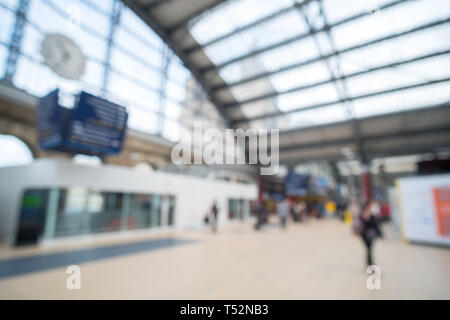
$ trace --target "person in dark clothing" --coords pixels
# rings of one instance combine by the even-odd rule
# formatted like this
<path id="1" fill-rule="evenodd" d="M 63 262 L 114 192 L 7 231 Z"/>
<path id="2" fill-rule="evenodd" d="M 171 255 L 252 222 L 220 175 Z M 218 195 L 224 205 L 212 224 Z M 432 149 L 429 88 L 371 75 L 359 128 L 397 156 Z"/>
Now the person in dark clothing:
<path id="1" fill-rule="evenodd" d="M 258 202 L 256 206 L 256 208 L 257 220 L 254 228 L 256 229 L 254 230 L 260 230 L 262 226 L 265 222 L 266 212 L 267 210 L 265 204 L 263 203 Z"/>
<path id="2" fill-rule="evenodd" d="M 216 200 L 215 200 L 211 209 L 212 219 L 211 223 L 212 229 L 213 232 L 217 232 L 218 219 L 219 209 L 218 205 Z"/>
<path id="3" fill-rule="evenodd" d="M 367 253 L 367 265 L 369 266 L 374 264 L 372 253 L 373 249 L 373 244 L 375 239 L 382 237 L 382 233 L 379 226 L 377 219 L 372 213 L 372 209 L 374 202 L 371 200 L 366 202 L 364 206 L 360 216 L 361 228 L 361 236 L 366 247 Z"/>

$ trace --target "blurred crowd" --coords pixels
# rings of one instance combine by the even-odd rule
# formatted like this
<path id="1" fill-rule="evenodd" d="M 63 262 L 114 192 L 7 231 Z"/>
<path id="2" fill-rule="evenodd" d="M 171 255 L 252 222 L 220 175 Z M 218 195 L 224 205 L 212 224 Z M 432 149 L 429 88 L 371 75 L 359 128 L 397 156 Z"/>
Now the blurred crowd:
<path id="1" fill-rule="evenodd" d="M 255 229 L 258 230 L 264 225 L 269 223 L 269 217 L 274 215 L 278 216 L 280 227 L 285 228 L 288 221 L 295 223 L 299 223 L 306 222 L 312 219 L 322 219 L 328 217 L 333 217 L 338 219 L 347 224 L 351 225 L 355 219 L 361 216 L 364 207 L 369 201 L 371 205 L 371 214 L 381 223 L 390 220 L 390 208 L 388 203 L 372 199 L 365 201 L 356 201 L 358 200 L 349 201 L 340 199 L 336 200 L 323 198 L 308 201 L 294 198 L 286 198 L 275 201 L 256 202 L 253 207 L 253 212 L 256 217 Z"/>
<path id="2" fill-rule="evenodd" d="M 294 223 L 305 223 L 312 219 L 335 218 L 340 220 L 344 223 L 351 226 L 354 234 L 361 238 L 366 250 L 366 260 L 367 266 L 374 265 L 373 252 L 373 244 L 376 239 L 384 237 L 379 224 L 390 220 L 390 208 L 388 203 L 379 201 L 375 199 L 371 199 L 364 201 L 352 200 L 354 201 L 335 200 L 323 198 L 310 201 L 295 199 L 284 198 L 273 202 L 257 202 L 254 209 L 256 216 L 255 230 L 259 230 L 265 225 L 270 225 L 269 217 L 276 215 L 281 228 L 286 230 L 288 220 Z"/>

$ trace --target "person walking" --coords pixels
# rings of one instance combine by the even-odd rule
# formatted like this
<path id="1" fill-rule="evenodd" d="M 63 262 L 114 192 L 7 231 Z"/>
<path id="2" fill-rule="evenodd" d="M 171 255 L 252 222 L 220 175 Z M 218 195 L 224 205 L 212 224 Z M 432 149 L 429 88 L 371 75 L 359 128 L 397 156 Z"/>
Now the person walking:
<path id="1" fill-rule="evenodd" d="M 302 202 L 296 202 L 298 203 L 294 203 L 292 207 L 293 207 L 293 211 L 294 221 L 299 222 L 301 222 L 302 214 L 303 209 Z"/>
<path id="2" fill-rule="evenodd" d="M 219 209 L 217 202 L 217 200 L 214 200 L 211 210 L 211 220 L 212 232 L 217 232 L 218 221 Z"/>
<path id="3" fill-rule="evenodd" d="M 281 200 L 277 205 L 277 212 L 280 222 L 282 229 L 285 229 L 286 227 L 287 222 L 287 218 L 289 211 L 289 205 L 287 201 L 288 200 Z"/>
<path id="4" fill-rule="evenodd" d="M 257 220 L 254 227 L 256 231 L 257 230 L 260 230 L 263 224 L 264 224 L 264 220 L 266 215 L 266 208 L 264 203 L 262 202 L 257 202 L 256 205 L 256 210 Z"/>
<path id="5" fill-rule="evenodd" d="M 375 215 L 376 208 L 373 200 L 369 200 L 364 205 L 359 218 L 360 228 L 359 232 L 361 236 L 366 248 L 367 260 L 367 266 L 374 265 L 373 254 L 373 244 L 376 239 L 382 237 L 383 235 L 379 227 L 379 224 L 376 216 Z"/>

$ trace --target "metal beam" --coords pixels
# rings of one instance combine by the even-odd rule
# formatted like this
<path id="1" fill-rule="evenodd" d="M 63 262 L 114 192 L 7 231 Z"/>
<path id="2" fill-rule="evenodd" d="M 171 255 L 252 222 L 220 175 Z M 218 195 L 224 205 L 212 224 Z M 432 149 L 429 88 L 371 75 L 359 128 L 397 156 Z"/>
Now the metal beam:
<path id="1" fill-rule="evenodd" d="M 382 42 L 390 40 L 410 34 L 414 33 L 448 23 L 450 22 L 450 16 L 448 18 L 421 25 L 405 31 L 378 38 L 364 43 L 360 44 L 335 52 L 329 54 L 321 57 L 316 57 L 311 59 L 286 66 L 270 72 L 266 72 L 238 81 L 223 85 L 213 87 L 212 90 L 215 91 L 239 85 L 256 80 L 267 77 L 297 68 L 299 68 L 334 56 L 346 53 L 366 47 Z"/>
<path id="2" fill-rule="evenodd" d="M 367 159 L 361 137 L 361 132 L 358 120 L 354 115 L 354 108 L 352 102 L 348 98 L 349 96 L 345 80 L 335 80 L 341 77 L 339 57 L 336 53 L 337 49 L 334 40 L 331 35 L 329 28 L 324 34 L 326 34 L 330 47 L 336 58 L 334 68 L 333 67 L 329 59 L 322 59 L 326 66 L 340 99 L 345 101 L 342 105 L 346 112 L 351 123 L 354 141 L 357 147 L 358 155 L 362 163 L 367 163 Z M 302 10 L 298 10 L 306 23 L 311 34 L 315 31 L 314 25 L 303 8 Z M 319 7 L 319 17 L 324 26 L 328 25 L 322 2 L 319 0 L 316 2 Z M 321 57 L 325 56 L 324 55 L 316 33 L 312 37 L 316 47 Z"/>
<path id="3" fill-rule="evenodd" d="M 333 69 L 328 59 L 326 59 L 328 67 L 332 76 L 337 91 L 341 94 L 342 98 L 346 101 L 343 105 L 347 114 L 347 116 L 351 119 L 353 135 L 358 150 L 358 154 L 360 159 L 363 164 L 367 164 L 368 161 L 361 136 L 362 136 L 359 120 L 354 113 L 354 106 L 352 101 L 348 100 L 349 95 L 346 79 L 337 80 L 336 78 L 342 78 L 340 57 L 338 53 L 337 55 L 338 50 L 333 36 L 330 29 L 327 29 L 326 34 L 331 47 L 334 54 L 335 52 L 335 62 L 336 74 L 333 73 Z M 322 0 L 317 0 L 320 10 L 320 14 L 323 19 L 324 25 L 326 26 L 328 25 L 328 21 L 323 4 Z"/>
<path id="4" fill-rule="evenodd" d="M 367 121 L 381 119 L 389 117 L 390 118 L 398 116 L 406 116 L 412 114 L 416 115 L 423 114 L 425 117 L 427 113 L 440 109 L 445 109 L 450 108 L 450 102 L 431 105 L 429 105 L 416 108 L 412 110 L 403 111 L 399 111 L 387 113 L 373 115 L 359 119 L 363 123 Z M 350 124 L 349 120 L 344 120 L 331 123 L 327 123 L 313 126 L 305 127 L 298 127 L 285 130 L 280 130 L 280 140 L 284 135 L 288 135 L 301 133 L 315 130 L 328 129 L 341 126 Z"/>
<path id="5" fill-rule="evenodd" d="M 395 62 L 360 71 L 341 76 L 334 79 L 331 78 L 326 80 L 320 81 L 310 84 L 300 86 L 296 87 L 280 92 L 273 92 L 243 100 L 238 103 L 232 103 L 223 105 L 227 108 L 238 107 L 245 104 L 267 99 L 277 96 L 287 94 L 317 87 L 322 85 L 329 84 L 335 81 L 344 80 L 359 76 L 378 71 L 385 69 L 393 68 L 407 64 L 443 55 L 450 54 L 450 49 L 420 56 L 405 60 Z"/>
<path id="6" fill-rule="evenodd" d="M 26 23 L 26 18 L 27 14 L 30 4 L 30 0 L 20 0 L 17 6 L 15 22 L 11 35 L 10 41 L 8 47 L 8 55 L 5 67 L 5 72 L 3 78 L 6 82 L 11 83 L 13 82 L 13 78 L 16 70 L 18 61 L 20 56 L 21 47 L 24 31 Z"/>
<path id="7" fill-rule="evenodd" d="M 392 148 L 387 148 L 384 150 L 379 151 L 367 149 L 367 155 L 369 160 L 379 157 L 394 156 L 413 154 L 421 154 L 430 152 L 434 152 L 441 148 L 446 148 L 450 150 L 450 146 L 444 146 L 440 143 L 429 143 L 425 145 L 410 147 L 409 145 Z M 333 155 L 305 156 L 298 156 L 282 158 L 280 156 L 280 164 L 286 165 L 289 164 L 307 161 L 324 160 L 324 156 L 328 160 L 344 160 L 343 156 L 339 154 L 340 155 Z M 450 133 L 450 127 L 442 127 L 426 130 L 406 133 L 402 137 L 408 138 L 417 135 L 440 133 Z M 371 136 L 368 140 L 372 141 L 380 139 L 391 139 L 397 137 L 397 136 L 388 137 L 388 135 L 383 136 Z M 322 146 L 316 145 L 315 148 L 325 147 L 327 146 Z M 352 144 L 352 141 L 348 142 Z"/>
<path id="8" fill-rule="evenodd" d="M 142 7 L 137 4 L 136 1 L 130 0 L 121 0 L 127 6 L 151 28 L 168 46 L 179 58 L 185 66 L 192 74 L 209 97 L 211 101 L 216 107 L 221 115 L 227 127 L 230 125 L 229 120 L 225 112 L 222 104 L 212 92 L 210 87 L 198 70 L 189 60 L 178 45 L 171 38 L 168 34 L 155 20 L 151 15 L 143 10 Z"/>
<path id="9" fill-rule="evenodd" d="M 390 150 L 378 151 L 368 150 L 368 156 L 369 160 L 382 157 L 389 157 L 398 156 L 419 154 L 434 153 L 439 151 L 438 149 L 443 148 L 438 145 L 426 145 L 428 146 L 414 147 L 403 147 L 397 148 Z M 301 156 L 297 157 L 287 158 L 284 159 L 280 158 L 280 165 L 289 165 L 307 162 L 324 160 L 324 156 Z M 326 155 L 326 160 L 339 161 L 346 160 L 343 155 Z"/>
<path id="10" fill-rule="evenodd" d="M 281 159 L 280 160 L 280 165 L 289 166 L 297 166 L 298 164 L 305 163 L 309 163 L 315 161 L 321 161 L 325 160 L 323 156 L 307 156 L 305 157 Z M 344 159 L 342 155 L 337 155 L 339 156 L 326 156 L 326 160 L 331 161 L 340 161 Z"/>
<path id="11" fill-rule="evenodd" d="M 374 135 L 364 136 L 360 136 L 363 143 L 372 141 L 376 141 L 385 139 L 400 138 L 410 137 L 416 135 L 424 135 L 429 134 L 440 133 L 445 132 L 450 133 L 450 125 L 436 127 L 418 130 L 410 131 L 405 131 L 393 133 L 386 133 Z M 284 150 L 285 152 L 317 148 L 356 143 L 353 137 L 343 139 L 334 139 L 326 141 L 320 142 L 297 144 L 288 145 L 279 147 L 280 155 Z"/>
<path id="12" fill-rule="evenodd" d="M 406 155 L 414 155 L 432 153 L 432 154 L 443 151 L 450 151 L 450 148 L 446 147 L 443 147 L 439 144 L 428 144 L 425 146 L 414 147 L 404 146 L 399 147 L 389 151 L 385 150 L 379 151 L 374 150 L 370 151 L 370 155 L 372 159 L 383 157 L 403 156 Z"/>
<path id="13" fill-rule="evenodd" d="M 441 126 L 417 130 L 405 131 L 364 136 L 361 137 L 362 143 L 381 140 L 399 138 L 407 138 L 419 135 L 421 136 L 431 134 L 441 133 L 445 133 L 450 134 L 450 125 Z M 318 142 L 295 144 L 280 146 L 279 150 L 281 157 L 282 152 L 286 152 L 306 150 L 316 149 L 342 145 L 342 146 L 354 144 L 355 142 L 354 137 L 349 137 L 342 139 L 334 139 L 326 141 Z M 450 104 L 446 104 L 448 108 Z M 350 125 L 350 121 L 346 123 Z M 450 143 L 446 147 L 450 147 Z"/>
<path id="14" fill-rule="evenodd" d="M 112 52 L 114 45 L 114 37 L 118 26 L 120 22 L 123 4 L 119 0 L 115 0 L 113 4 L 113 8 L 112 13 L 110 17 L 110 23 L 108 36 L 107 41 L 107 48 L 106 52 L 105 61 L 103 62 L 104 68 L 101 91 L 102 90 L 103 94 L 107 94 L 107 87 L 110 79 L 111 67 L 111 62 Z"/>
<path id="15" fill-rule="evenodd" d="M 187 17 L 186 18 L 167 28 L 167 32 L 169 35 L 181 28 L 187 25 L 187 23 L 193 19 L 214 8 L 229 0 L 218 0 L 213 2 L 212 2 L 198 10 L 192 13 Z"/>
<path id="16" fill-rule="evenodd" d="M 352 101 L 367 98 L 390 93 L 422 87 L 441 83 L 450 81 L 450 77 L 448 77 L 411 85 L 397 87 L 385 90 L 377 91 L 366 94 L 361 95 L 347 98 L 346 100 L 340 99 L 336 101 L 332 101 L 303 107 L 296 108 L 288 111 L 279 111 L 265 114 L 251 118 L 246 118 L 236 119 L 231 122 L 234 124 L 251 121 L 273 117 L 281 116 L 301 111 L 305 111 L 320 108 L 337 104 L 343 103 L 347 101 Z"/>
<path id="17" fill-rule="evenodd" d="M 280 154 L 283 152 L 297 151 L 314 149 L 317 148 L 323 148 L 331 146 L 346 145 L 351 144 L 355 144 L 355 141 L 353 137 L 349 137 L 349 138 L 342 139 L 338 139 L 326 141 L 308 143 L 300 144 L 295 144 L 283 146 L 280 146 L 279 150 Z"/>
<path id="18" fill-rule="evenodd" d="M 247 30 L 252 29 L 260 25 L 279 17 L 288 13 L 307 4 L 314 0 L 306 0 L 301 3 L 296 3 L 292 6 L 286 8 L 280 9 L 280 10 L 265 16 L 252 22 L 252 23 L 239 27 L 228 33 L 213 39 L 207 42 L 202 45 L 195 45 L 185 49 L 186 54 L 190 54 L 196 51 L 203 49 L 216 43 L 222 41 Z"/>
<path id="19" fill-rule="evenodd" d="M 172 0 L 152 0 L 152 1 L 144 5 L 143 8 L 144 10 L 149 11 L 163 3 L 171 1 Z"/>
<path id="20" fill-rule="evenodd" d="M 231 64 L 260 54 L 289 44 L 306 38 L 311 36 L 315 34 L 315 33 L 319 33 L 350 22 L 364 17 L 373 13 L 366 11 L 353 16 L 342 20 L 335 23 L 331 25 L 325 26 L 324 28 L 316 30 L 315 31 L 297 35 L 253 51 L 249 53 L 242 55 L 224 62 L 218 65 L 209 66 L 204 68 L 200 70 L 201 73 L 205 73 L 217 69 L 221 69 Z M 414 0 L 398 0 L 379 7 L 379 11 L 389 8 L 393 7 L 402 3 Z"/>

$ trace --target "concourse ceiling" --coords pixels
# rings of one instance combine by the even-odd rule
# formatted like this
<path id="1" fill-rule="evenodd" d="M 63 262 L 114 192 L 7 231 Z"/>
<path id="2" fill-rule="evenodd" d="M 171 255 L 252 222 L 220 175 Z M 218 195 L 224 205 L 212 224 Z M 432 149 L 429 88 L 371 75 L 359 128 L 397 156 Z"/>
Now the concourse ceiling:
<path id="1" fill-rule="evenodd" d="M 163 39 L 191 72 L 231 128 L 280 129 L 280 160 L 286 163 L 306 160 L 342 158 L 342 148 L 351 147 L 364 163 L 376 156 L 422 152 L 436 152 L 450 147 L 450 1 L 445 0 L 218 0 L 121 0 Z"/>

